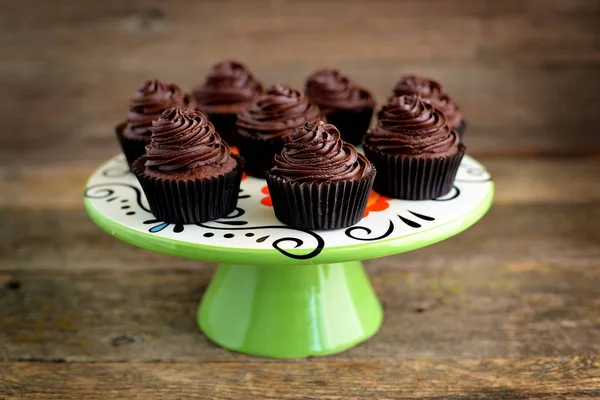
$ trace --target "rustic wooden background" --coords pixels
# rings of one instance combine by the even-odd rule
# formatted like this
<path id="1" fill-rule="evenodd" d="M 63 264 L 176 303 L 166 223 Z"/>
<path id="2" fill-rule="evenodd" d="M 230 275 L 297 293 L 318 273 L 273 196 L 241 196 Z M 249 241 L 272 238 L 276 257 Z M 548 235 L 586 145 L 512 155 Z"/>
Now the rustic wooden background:
<path id="1" fill-rule="evenodd" d="M 78 1 L 21 1 L 0 1 L 0 227 L 0 398 L 47 399 L 83 398 L 90 399 L 214 399 L 581 398 L 600 397 L 600 183 L 600 2 L 593 0 L 302 1 Z M 111 238 L 90 222 L 81 206 L 84 181 L 98 163 L 119 152 L 112 128 L 124 118 L 129 97 L 143 79 L 159 76 L 189 88 L 202 81 L 211 64 L 227 56 L 245 61 L 265 83 L 284 81 L 300 86 L 311 70 L 326 65 L 339 67 L 383 100 L 398 77 L 412 71 L 441 79 L 463 109 L 471 126 L 466 136 L 469 152 L 488 166 L 496 181 L 497 195 L 493 208 L 479 224 L 459 236 L 417 252 L 367 262 L 368 271 L 387 312 L 381 333 L 367 342 L 336 356 L 295 361 L 272 361 L 231 353 L 209 343 L 199 332 L 193 314 L 214 267 L 142 251 Z"/>

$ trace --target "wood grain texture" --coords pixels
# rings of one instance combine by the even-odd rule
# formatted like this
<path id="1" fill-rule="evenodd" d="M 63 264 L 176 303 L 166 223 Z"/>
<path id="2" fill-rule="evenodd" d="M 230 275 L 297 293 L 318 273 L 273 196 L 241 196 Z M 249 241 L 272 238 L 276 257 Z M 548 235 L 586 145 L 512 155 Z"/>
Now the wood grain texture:
<path id="1" fill-rule="evenodd" d="M 486 262 L 463 264 L 456 260 L 443 268 L 425 264 L 418 266 L 406 265 L 402 256 L 389 257 L 367 265 L 373 285 L 384 306 L 385 321 L 379 334 L 364 344 L 328 359 L 357 360 L 403 359 L 414 357 L 437 357 L 496 358 L 596 354 L 600 349 L 599 287 L 600 279 L 599 256 L 588 253 L 590 265 L 579 265 L 564 259 L 564 264 L 550 265 L 536 259 L 513 255 L 501 260 L 492 260 L 489 253 L 473 249 L 473 259 L 487 255 Z M 233 354 L 209 343 L 200 333 L 195 318 L 197 305 L 210 278 L 212 268 L 193 266 L 174 268 L 166 263 L 145 271 L 126 270 L 124 262 L 122 270 L 81 271 L 3 270 L 0 276 L 0 359 L 11 361 L 24 360 L 109 361 L 154 361 L 202 362 L 221 360 L 246 360 L 246 356 Z M 572 252 L 585 253 L 585 249 L 571 246 Z M 539 254 L 541 249 L 529 248 L 532 253 Z"/>
<path id="2" fill-rule="evenodd" d="M 600 157 L 600 113 L 600 2 L 593 0 L 490 0 L 316 1 L 169 1 L 98 1 L 0 2 L 0 83 L 4 94 L 0 103 L 0 399 L 256 399 L 448 399 L 600 398 L 600 299 Z M 470 124 L 466 139 L 469 152 L 485 164 L 496 180 L 495 206 L 477 225 L 458 236 L 418 251 L 364 263 L 386 311 L 382 330 L 367 342 L 337 356 L 291 361 L 273 361 L 231 353 L 210 343 L 200 332 L 195 321 L 196 308 L 215 266 L 151 253 L 120 242 L 101 231 L 86 217 L 81 198 L 85 180 L 99 163 L 119 152 L 112 128 L 124 118 L 130 95 L 143 79 L 158 77 L 174 81 L 188 89 L 201 82 L 214 61 L 231 56 L 245 61 L 266 84 L 282 81 L 298 86 L 316 67 L 336 66 L 373 91 L 380 104 L 399 77 L 412 71 L 439 79 L 461 106 Z"/>
<path id="3" fill-rule="evenodd" d="M 203 399 L 227 400 L 250 399 L 325 399 L 329 400 L 374 399 L 386 400 L 409 399 L 552 399 L 579 399 L 600 397 L 600 378 L 598 361 L 593 357 L 574 357 L 570 358 L 545 358 L 510 360 L 497 359 L 485 361 L 473 359 L 441 360 L 410 360 L 399 362 L 384 360 L 375 363 L 358 361 L 340 362 L 323 359 L 314 359 L 304 362 L 271 362 L 267 363 L 245 362 L 190 364 L 122 364 L 88 363 L 68 364 L 12 363 L 0 364 L 0 394 L 22 399 L 46 399 L 83 398 L 91 400 L 124 399 Z"/>
<path id="4" fill-rule="evenodd" d="M 11 3 L 0 21 L 0 45 L 5 61 L 0 71 L 0 84 L 9 95 L 1 99 L 0 116 L 4 123 L 0 144 L 0 160 L 5 163 L 101 160 L 118 150 L 112 129 L 123 119 L 130 96 L 143 79 L 156 76 L 175 81 L 188 89 L 202 81 L 212 63 L 229 56 L 245 60 L 265 83 L 284 81 L 300 86 L 313 69 L 327 65 L 339 67 L 373 91 L 380 103 L 385 100 L 397 78 L 411 71 L 439 78 L 464 110 L 470 125 L 467 144 L 473 154 L 556 153 L 567 154 L 600 153 L 599 118 L 596 105 L 600 100 L 600 11 L 595 0 L 570 2 L 470 0 L 436 1 L 425 8 L 419 1 L 321 2 L 262 1 L 258 2 L 221 1 L 191 2 L 180 0 L 170 2 L 168 7 L 157 1 L 132 3 L 113 0 L 79 3 L 64 0 L 28 7 L 26 2 Z"/>

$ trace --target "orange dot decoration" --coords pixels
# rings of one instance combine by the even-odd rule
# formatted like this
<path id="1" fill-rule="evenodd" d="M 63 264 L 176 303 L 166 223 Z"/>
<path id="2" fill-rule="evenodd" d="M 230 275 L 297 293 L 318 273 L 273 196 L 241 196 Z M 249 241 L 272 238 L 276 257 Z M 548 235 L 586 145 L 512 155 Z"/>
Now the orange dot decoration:
<path id="1" fill-rule="evenodd" d="M 230 149 L 231 154 L 239 155 L 239 149 L 238 151 L 237 147 L 231 146 Z M 242 176 L 242 181 L 244 180 L 249 176 L 244 172 Z"/>

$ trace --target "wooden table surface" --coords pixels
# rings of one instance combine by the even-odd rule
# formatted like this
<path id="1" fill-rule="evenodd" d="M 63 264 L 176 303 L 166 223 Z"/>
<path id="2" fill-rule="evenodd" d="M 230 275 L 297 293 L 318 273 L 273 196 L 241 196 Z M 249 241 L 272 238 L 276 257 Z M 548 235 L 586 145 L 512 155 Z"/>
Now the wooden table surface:
<path id="1" fill-rule="evenodd" d="M 600 178 L 600 3 L 596 0 L 463 0 L 337 2 L 301 1 L 124 2 L 119 0 L 2 2 L 0 17 L 0 121 L 0 398 L 39 399 L 205 399 L 600 398 Z M 87 177 L 100 162 L 119 152 L 112 128 L 124 118 L 129 98 L 142 79 L 157 77 L 175 81 L 188 88 L 202 81 L 211 64 L 227 56 L 244 60 L 265 83 L 285 81 L 299 86 L 313 69 L 326 65 L 338 67 L 384 100 L 398 77 L 413 71 L 440 79 L 465 112 L 470 125 L 466 140 L 469 153 L 485 164 L 495 178 L 497 194 L 492 210 L 473 228 L 445 242 L 414 252 L 365 263 L 386 312 L 383 327 L 373 339 L 339 355 L 302 360 L 276 361 L 235 354 L 215 346 L 200 333 L 195 320 L 196 307 L 213 271 L 212 265 L 160 255 L 134 248 L 105 234 L 88 219 L 82 207 L 82 188 Z"/>

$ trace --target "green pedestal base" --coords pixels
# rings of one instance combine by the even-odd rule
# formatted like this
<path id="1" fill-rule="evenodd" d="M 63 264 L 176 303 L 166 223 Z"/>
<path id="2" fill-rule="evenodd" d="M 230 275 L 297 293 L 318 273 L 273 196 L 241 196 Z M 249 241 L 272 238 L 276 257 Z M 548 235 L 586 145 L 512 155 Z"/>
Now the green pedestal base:
<path id="1" fill-rule="evenodd" d="M 257 266 L 222 264 L 217 270 L 203 298 L 198 311 L 198 322 L 205 335 L 214 342 L 228 349 L 252 355 L 280 358 L 293 358 L 336 353 L 350 348 L 376 334 L 382 322 L 382 308 L 371 286 L 360 261 L 342 263 L 295 266 Z"/>

